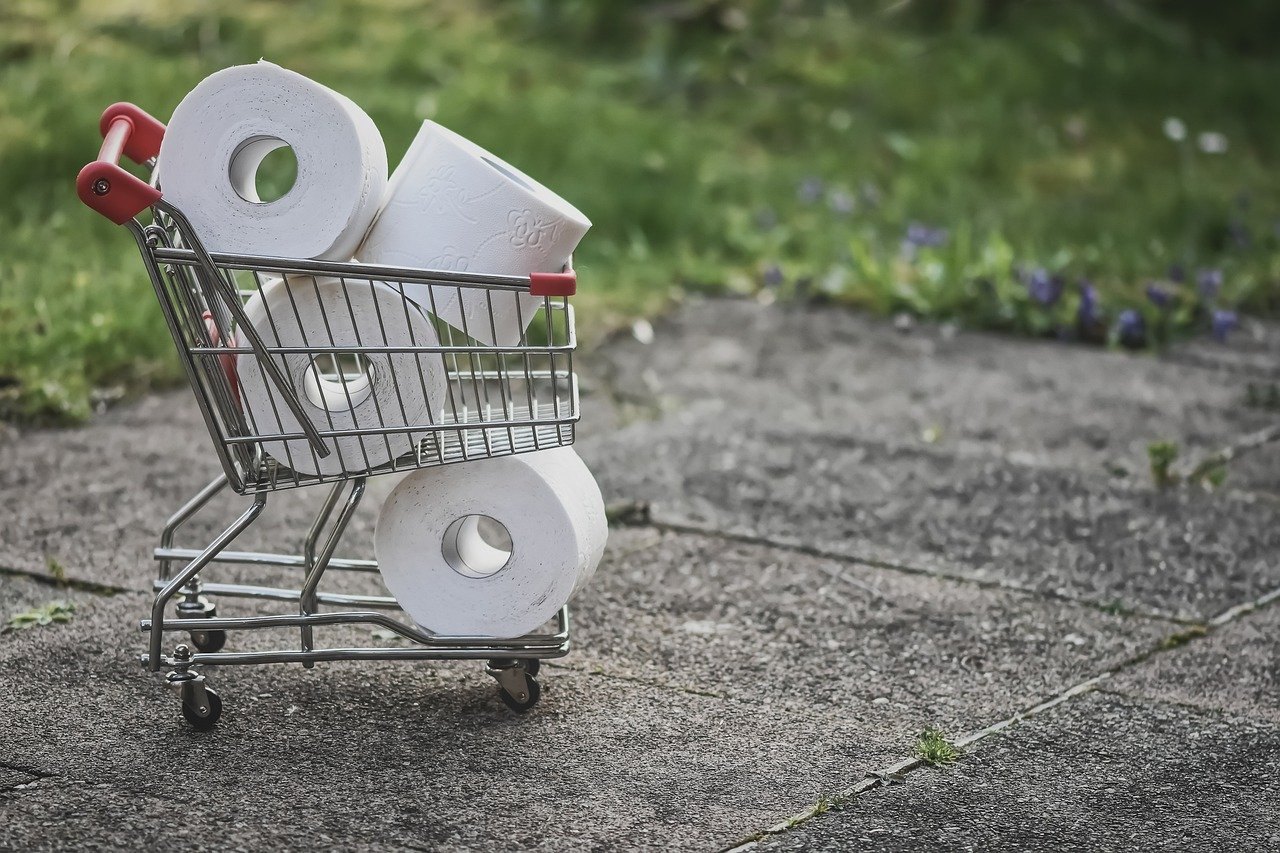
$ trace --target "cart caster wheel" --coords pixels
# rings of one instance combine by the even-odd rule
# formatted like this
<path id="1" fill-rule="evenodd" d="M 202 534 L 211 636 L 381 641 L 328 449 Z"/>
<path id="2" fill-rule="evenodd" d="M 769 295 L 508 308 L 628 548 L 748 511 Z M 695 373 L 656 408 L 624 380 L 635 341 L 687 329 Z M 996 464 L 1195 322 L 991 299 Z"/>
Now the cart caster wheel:
<path id="1" fill-rule="evenodd" d="M 190 631 L 190 638 L 192 643 L 200 652 L 215 653 L 219 651 L 225 646 L 227 638 L 226 632 L 221 630 Z"/>
<path id="2" fill-rule="evenodd" d="M 539 675 L 541 659 L 533 658 L 523 659 L 524 668 L 527 675 L 532 676 Z"/>
<path id="3" fill-rule="evenodd" d="M 206 731 L 212 729 L 219 719 L 222 711 L 222 704 L 219 696 L 213 689 L 206 687 L 204 691 L 206 698 L 206 703 L 204 707 L 197 707 L 196 701 L 192 695 L 194 691 L 183 690 L 182 707 L 182 714 L 195 730 Z"/>
<path id="4" fill-rule="evenodd" d="M 513 695 L 505 688 L 500 687 L 499 694 L 504 704 L 514 712 L 523 713 L 532 709 L 540 701 L 540 684 L 531 674 L 526 673 L 525 680 L 525 689 L 522 695 Z"/>

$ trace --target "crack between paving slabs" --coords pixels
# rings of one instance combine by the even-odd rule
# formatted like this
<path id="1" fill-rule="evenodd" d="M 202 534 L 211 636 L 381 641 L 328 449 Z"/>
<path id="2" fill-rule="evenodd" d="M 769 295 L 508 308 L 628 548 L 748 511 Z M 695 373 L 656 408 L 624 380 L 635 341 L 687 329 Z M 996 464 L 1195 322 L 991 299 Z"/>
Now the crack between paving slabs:
<path id="1" fill-rule="evenodd" d="M 12 793 L 28 789 L 38 782 L 48 779 L 57 779 L 55 774 L 29 766 L 16 764 L 10 761 L 0 760 L 0 768 L 22 774 L 29 778 L 25 780 L 13 783 L 0 788 L 0 794 Z"/>
<path id="2" fill-rule="evenodd" d="M 0 575 L 5 575 L 29 579 L 41 584 L 61 589 L 70 589 L 109 597 L 121 594 L 147 594 L 140 590 L 71 577 L 60 580 L 47 574 L 29 570 L 0 566 Z"/>
<path id="3" fill-rule="evenodd" d="M 1093 692 L 1106 680 L 1155 656 L 1207 638 L 1217 630 L 1280 600 L 1280 587 L 1249 602 L 1229 608 L 1207 622 L 1199 624 L 1200 630 L 1175 632 L 1150 648 L 1023 711 L 957 738 L 953 744 L 963 749 L 1082 695 Z M 857 797 L 877 788 L 905 781 L 906 774 L 932 765 L 924 759 L 913 756 L 867 774 L 859 783 L 832 796 L 822 796 L 816 804 L 770 827 L 745 837 L 723 849 L 721 853 L 736 853 L 752 849 L 762 840 L 785 833 L 828 811 L 833 806 L 843 806 Z"/>
<path id="4" fill-rule="evenodd" d="M 1055 590 L 1040 590 L 1002 579 L 987 579 L 832 551 L 801 542 L 743 532 L 662 519 L 654 516 L 650 508 L 647 518 L 647 526 L 668 532 L 707 536 L 732 541 L 786 550 L 824 559 L 876 568 L 970 585 L 985 589 L 996 589 L 1030 597 L 1047 598 L 1074 604 L 1111 615 L 1129 616 L 1190 626 L 1203 624 L 1201 620 L 1179 616 L 1160 611 L 1125 607 L 1117 611 L 1110 606 Z M 884 594 L 876 591 L 877 596 L 888 600 Z"/>

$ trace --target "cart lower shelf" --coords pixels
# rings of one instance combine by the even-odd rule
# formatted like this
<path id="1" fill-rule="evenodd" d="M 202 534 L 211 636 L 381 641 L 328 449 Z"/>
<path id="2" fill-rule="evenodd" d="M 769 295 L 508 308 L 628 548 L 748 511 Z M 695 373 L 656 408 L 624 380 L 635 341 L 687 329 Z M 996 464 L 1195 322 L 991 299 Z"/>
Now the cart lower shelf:
<path id="1" fill-rule="evenodd" d="M 291 663 L 311 667 L 320 662 L 363 660 L 481 660 L 497 683 L 500 700 L 511 710 L 522 713 L 534 708 L 542 695 L 537 677 L 541 660 L 563 657 L 570 649 L 570 618 L 567 606 L 560 609 L 550 632 L 509 639 L 478 636 L 442 636 L 429 633 L 396 616 L 398 606 L 392 597 L 321 591 L 321 583 L 328 572 L 377 573 L 376 561 L 335 558 L 334 553 L 365 491 L 364 477 L 334 483 L 316 516 L 299 554 L 227 550 L 229 545 L 258 519 L 266 505 L 267 493 L 258 494 L 244 512 L 204 549 L 174 547 L 177 532 L 229 484 L 224 474 L 210 483 L 168 519 L 154 555 L 160 566 L 150 617 L 138 622 L 150 642 L 139 662 L 150 671 L 168 670 L 165 683 L 179 694 L 183 716 L 195 729 L 212 729 L 222 714 L 222 700 L 201 670 L 207 667 Z M 404 646 L 322 647 L 315 643 L 316 628 L 361 625 L 380 630 L 385 636 L 410 643 Z M 201 574 L 223 564 L 304 575 L 300 587 L 206 581 Z M 237 598 L 296 603 L 295 613 L 220 617 L 214 598 Z M 297 628 L 297 647 L 224 651 L 230 639 L 251 637 L 254 631 Z M 187 634 L 187 642 L 179 642 L 170 654 L 163 653 L 165 634 Z M 321 607 L 354 609 L 321 611 Z"/>

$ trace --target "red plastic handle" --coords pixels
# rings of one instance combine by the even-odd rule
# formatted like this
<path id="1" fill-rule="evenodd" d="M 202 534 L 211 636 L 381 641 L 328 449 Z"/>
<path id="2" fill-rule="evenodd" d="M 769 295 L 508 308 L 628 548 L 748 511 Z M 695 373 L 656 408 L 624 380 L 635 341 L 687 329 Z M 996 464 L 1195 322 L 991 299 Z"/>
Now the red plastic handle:
<path id="1" fill-rule="evenodd" d="M 572 296 L 576 294 L 577 285 L 576 274 L 572 269 L 559 273 L 530 273 L 530 283 L 529 294 L 536 297 L 549 296 Z"/>
<path id="2" fill-rule="evenodd" d="M 96 160 L 86 165 L 77 176 L 77 193 L 84 204 L 117 224 L 124 224 L 161 198 L 160 191 L 120 167 L 118 161 L 122 155 L 141 164 L 158 155 L 166 126 L 137 106 L 126 103 L 116 103 L 107 108 L 99 121 L 103 142 Z"/>

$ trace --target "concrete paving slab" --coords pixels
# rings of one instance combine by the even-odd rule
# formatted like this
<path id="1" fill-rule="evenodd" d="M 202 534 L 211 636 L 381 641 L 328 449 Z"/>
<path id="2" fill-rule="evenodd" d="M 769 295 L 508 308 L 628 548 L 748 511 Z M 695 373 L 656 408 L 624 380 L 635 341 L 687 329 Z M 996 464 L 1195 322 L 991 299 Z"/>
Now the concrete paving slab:
<path id="1" fill-rule="evenodd" d="M 1126 851 L 1135 849 L 1206 850 L 1273 850 L 1280 846 L 1280 815 L 1270 805 L 1280 800 L 1276 755 L 1280 753 L 1280 726 L 1264 719 L 1199 711 L 1187 707 L 1094 694 L 1063 705 L 976 745 L 972 754 L 953 767 L 916 771 L 902 784 L 861 794 L 840 811 L 830 811 L 753 848 L 759 851 L 939 850 L 1004 851 L 1076 849 Z"/>
<path id="2" fill-rule="evenodd" d="M 1109 688 L 1164 701 L 1192 704 L 1205 709 L 1216 709 L 1262 717 L 1280 725 L 1280 607 L 1274 604 L 1261 611 L 1220 628 L 1208 637 L 1159 655 L 1115 677 Z"/>
<path id="3" fill-rule="evenodd" d="M 135 627 L 145 596 L 90 597 L 69 625 L 35 629 L 0 640 L 0 686 L 15 712 L 0 729 L 0 762 L 52 774 L 6 804 L 13 845 L 94 837 L 109 845 L 135 837 L 161 843 L 170 792 L 195 770 L 193 745 L 212 763 L 212 805 L 180 831 L 180 839 L 216 832 L 245 794 L 284 786 L 287 761 L 306 753 L 315 784 L 291 787 L 291 796 L 322 813 L 319 831 L 339 847 L 375 839 L 387 844 L 484 848 L 504 837 L 468 793 L 498 777 L 516 779 L 486 806 L 536 814 L 545 838 L 525 834 L 508 839 L 512 847 L 630 846 L 641 836 L 657 847 L 714 848 L 788 813 L 798 790 L 808 797 L 845 785 L 909 749 L 913 733 L 923 725 L 974 726 L 1015 710 L 1159 640 L 1168 625 L 966 584 L 893 573 L 715 538 L 626 529 L 614 533 L 610 558 L 576 608 L 577 648 L 568 659 L 546 667 L 544 705 L 517 724 L 505 714 L 477 663 L 210 670 L 228 708 L 215 736 L 189 734 L 177 720 L 177 702 L 129 660 L 144 640 Z M 305 841 L 300 828 L 270 820 L 267 805 L 235 811 L 231 839 L 249 847 Z M 408 828 L 385 832 L 351 805 L 322 799 L 335 785 L 367 805 L 383 790 Z M 513 737 L 540 745 L 530 766 L 513 771 L 500 755 Z M 297 641 L 285 632 L 273 637 L 232 638 L 229 649 Z M 369 641 L 367 629 L 351 628 L 324 637 L 342 646 Z M 152 755 L 164 769 L 152 780 L 140 771 L 139 754 Z M 411 770 L 393 738 L 404 738 L 415 752 Z M 123 815 L 108 836 L 95 835 L 112 812 Z M 361 752 L 353 744 L 374 744 L 360 772 Z M 551 805 L 533 804 L 554 787 Z"/>
<path id="4" fill-rule="evenodd" d="M 1021 465 L 996 457 L 957 456 L 944 450 L 883 443 L 838 432 L 783 433 L 752 423 L 689 408 L 655 424 L 637 424 L 611 438 L 584 442 L 580 449 L 610 498 L 650 501 L 657 520 L 772 538 L 854 557 L 1015 584 L 1119 607 L 1140 608 L 1187 618 L 1204 618 L 1280 586 L 1278 503 L 1266 497 L 1130 487 L 1070 470 Z"/>
<path id="5" fill-rule="evenodd" d="M 897 572 L 712 537 L 667 534 L 640 548 L 645 531 L 635 531 L 633 550 L 614 538 L 617 557 L 606 564 L 574 606 L 579 644 L 565 664 L 761 702 L 843 711 L 899 732 L 904 744 L 926 724 L 962 730 L 979 727 L 1023 709 L 1156 645 L 1176 627 L 1161 621 L 1115 615 L 1069 602 Z"/>
<path id="6" fill-rule="evenodd" d="M 224 721 L 214 733 L 196 733 L 177 722 L 177 704 L 152 676 L 125 662 L 118 650 L 136 639 L 124 628 L 132 609 L 116 597 L 83 609 L 71 624 L 24 632 L 0 640 L 0 687 L 7 699 L 0 725 L 0 764 L 47 776 L 31 787 L 0 792 L 0 849 L 28 849 L 94 845 L 111 848 L 215 846 L 220 849 L 299 847 L 560 850 L 570 848 L 708 849 L 730 843 L 746 827 L 770 820 L 791 802 L 852 781 L 900 748 L 874 724 L 845 715 L 724 699 L 565 670 L 544 671 L 545 698 L 535 713 L 520 718 L 503 708 L 479 665 L 385 665 L 230 669 L 214 673 L 225 702 Z"/>
<path id="7" fill-rule="evenodd" d="M 653 343 L 646 346 L 622 334 L 584 362 L 633 418 L 718 399 L 727 411 L 765 426 L 820 428 L 869 439 L 998 455 L 1020 462 L 1069 467 L 1113 477 L 1121 469 L 1140 482 L 1147 482 L 1146 445 L 1157 439 L 1176 440 L 1192 455 L 1274 422 L 1274 413 L 1244 405 L 1250 377 L 1216 368 L 1205 370 L 1171 360 L 1066 344 L 958 331 L 934 324 L 918 324 L 906 335 L 887 323 L 833 307 L 759 306 L 749 301 L 692 300 L 677 313 L 656 323 Z M 1280 371 L 1280 335 L 1268 333 L 1267 341 L 1254 347 L 1257 357 Z M 1242 352 L 1250 346 L 1242 342 L 1214 346 L 1220 354 Z"/>

